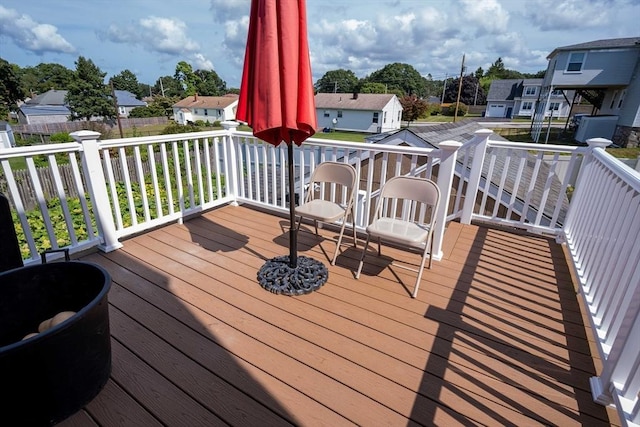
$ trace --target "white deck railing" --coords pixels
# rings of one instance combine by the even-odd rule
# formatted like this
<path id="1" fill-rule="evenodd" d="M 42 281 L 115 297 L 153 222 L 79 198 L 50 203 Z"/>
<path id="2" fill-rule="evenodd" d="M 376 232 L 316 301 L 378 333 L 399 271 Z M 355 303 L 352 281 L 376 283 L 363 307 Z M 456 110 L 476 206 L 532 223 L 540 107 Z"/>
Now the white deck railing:
<path id="1" fill-rule="evenodd" d="M 221 131 L 99 141 L 95 132 L 82 131 L 72 134 L 78 142 L 0 149 L 0 188 L 9 193 L 20 235 L 25 264 L 40 262 L 39 250 L 66 247 L 73 252 L 96 246 L 106 251 L 118 248 L 124 237 L 228 203 L 253 204 L 286 215 L 289 197 L 302 201 L 306 182 L 317 163 L 328 160 L 352 163 L 361 178 L 354 225 L 360 231 L 369 223 L 380 187 L 392 176 L 407 175 L 430 177 L 438 182 L 443 198 L 434 235 L 434 258 L 439 260 L 446 222 L 451 220 L 488 222 L 549 235 L 566 242 L 604 365 L 601 374 L 591 382 L 595 399 L 602 404 L 616 404 L 625 425 L 639 424 L 640 360 L 640 231 L 640 175 L 606 154 L 599 146 L 610 142 L 591 141 L 592 147 L 572 147 L 495 141 L 490 130 L 480 130 L 468 143 L 444 142 L 436 149 L 342 142 L 311 138 L 294 150 L 295 189 L 287 189 L 286 147 L 268 145 L 228 123 Z M 17 178 L 17 169 L 27 167 L 27 178 Z M 330 192 L 335 201 L 344 201 L 344 194 Z"/>

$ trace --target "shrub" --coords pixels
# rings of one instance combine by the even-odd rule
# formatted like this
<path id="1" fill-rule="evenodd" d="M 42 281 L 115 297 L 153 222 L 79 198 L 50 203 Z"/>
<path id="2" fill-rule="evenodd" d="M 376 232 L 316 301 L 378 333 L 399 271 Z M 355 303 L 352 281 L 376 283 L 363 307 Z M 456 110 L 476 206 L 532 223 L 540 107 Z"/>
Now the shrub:
<path id="1" fill-rule="evenodd" d="M 74 141 L 72 137 L 70 137 L 69 133 L 64 132 L 60 132 L 58 133 L 52 134 L 49 139 L 51 143 L 57 143 L 72 142 Z"/>
<path id="2" fill-rule="evenodd" d="M 463 103 L 459 103 L 458 108 L 458 116 L 465 116 L 468 112 L 468 107 L 467 105 Z M 456 109 L 456 105 L 457 104 L 453 103 L 445 109 L 444 114 L 448 116 L 454 116 L 455 114 Z"/>
<path id="3" fill-rule="evenodd" d="M 195 122 L 195 126 L 198 127 L 202 127 L 206 126 L 206 124 L 204 120 L 196 120 Z"/>
<path id="4" fill-rule="evenodd" d="M 183 125 L 179 124 L 175 122 L 172 122 L 165 127 L 162 131 L 162 134 L 174 134 L 190 132 L 196 132 L 200 131 L 195 124 Z"/>

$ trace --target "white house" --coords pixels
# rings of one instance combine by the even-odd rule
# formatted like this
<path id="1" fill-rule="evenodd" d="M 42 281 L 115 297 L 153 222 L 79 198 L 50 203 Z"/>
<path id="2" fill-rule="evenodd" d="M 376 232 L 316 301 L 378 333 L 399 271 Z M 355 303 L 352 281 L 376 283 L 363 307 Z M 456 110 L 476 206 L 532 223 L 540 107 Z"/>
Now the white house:
<path id="1" fill-rule="evenodd" d="M 395 94 L 319 93 L 315 97 L 316 111 L 319 130 L 336 130 L 379 133 L 400 129 L 403 109 L 401 104 Z"/>
<path id="2" fill-rule="evenodd" d="M 201 121 L 212 123 L 216 121 L 222 121 L 235 120 L 239 96 L 234 94 L 229 94 L 222 96 L 201 96 L 196 94 L 185 98 L 173 105 L 174 118 L 176 122 L 183 125 L 192 122 Z"/>
<path id="3" fill-rule="evenodd" d="M 546 101 L 539 105 L 535 112 L 533 137 L 537 138 L 541 132 L 544 120 L 543 112 L 547 110 L 550 99 L 549 94 L 559 90 L 574 90 L 594 106 L 594 114 L 582 117 L 576 133 L 576 140 L 582 142 L 588 138 L 601 137 L 612 140 L 615 144 L 625 147 L 640 147 L 640 37 L 625 38 L 600 40 L 556 48 L 548 56 L 548 67 L 541 87 L 542 93 L 541 100 Z"/>
<path id="4" fill-rule="evenodd" d="M 547 102 L 547 98 L 540 101 L 541 90 L 543 79 L 502 79 L 492 81 L 487 97 L 487 105 L 485 113 L 485 117 L 511 118 L 518 117 L 532 117 L 538 102 Z M 575 91 L 554 90 L 550 95 L 549 104 L 549 108 L 545 110 L 545 114 L 548 118 L 552 113 L 554 118 L 565 118 L 569 116 L 571 108 L 571 102 Z"/>

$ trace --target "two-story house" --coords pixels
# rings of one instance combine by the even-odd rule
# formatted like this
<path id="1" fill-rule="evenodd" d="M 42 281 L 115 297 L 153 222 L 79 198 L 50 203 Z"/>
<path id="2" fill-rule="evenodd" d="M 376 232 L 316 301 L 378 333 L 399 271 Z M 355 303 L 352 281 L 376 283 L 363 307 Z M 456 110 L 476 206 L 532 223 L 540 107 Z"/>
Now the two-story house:
<path id="1" fill-rule="evenodd" d="M 487 97 L 487 105 L 485 113 L 486 117 L 510 118 L 519 117 L 532 117 L 540 96 L 543 79 L 504 79 L 492 81 Z M 548 106 L 544 113 L 547 117 L 552 115 L 555 118 L 564 118 L 568 117 L 571 107 L 571 100 L 573 97 L 573 91 L 569 91 L 565 93 L 561 90 L 554 90 L 551 94 Z"/>
<path id="2" fill-rule="evenodd" d="M 174 120 L 180 124 L 192 123 L 200 120 L 206 122 L 212 123 L 218 121 L 222 121 L 235 120 L 239 97 L 235 94 L 229 94 L 222 96 L 203 96 L 196 94 L 185 98 L 173 105 Z"/>
<path id="3" fill-rule="evenodd" d="M 583 142 L 589 138 L 600 137 L 611 139 L 615 144 L 625 147 L 640 147 L 640 37 L 599 40 L 556 48 L 548 55 L 548 65 L 542 85 L 541 102 L 536 108 L 532 136 L 537 140 L 542 132 L 545 113 L 551 100 L 551 93 L 560 90 L 573 90 L 594 106 L 594 114 L 582 117 L 575 135 L 576 140 Z"/>
<path id="4" fill-rule="evenodd" d="M 403 107 L 395 94 L 319 93 L 315 97 L 317 120 L 319 129 L 351 131 L 375 133 L 382 133 L 394 130 L 400 129 Z"/>

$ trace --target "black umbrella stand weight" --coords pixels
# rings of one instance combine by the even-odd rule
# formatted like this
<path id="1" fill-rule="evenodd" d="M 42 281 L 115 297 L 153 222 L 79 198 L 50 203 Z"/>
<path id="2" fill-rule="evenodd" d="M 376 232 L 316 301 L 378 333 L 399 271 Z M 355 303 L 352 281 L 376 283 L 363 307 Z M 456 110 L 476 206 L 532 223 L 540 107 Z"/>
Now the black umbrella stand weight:
<path id="1" fill-rule="evenodd" d="M 258 280 L 261 286 L 273 293 L 287 295 L 303 295 L 319 289 L 328 280 L 328 269 L 324 264 L 317 260 L 304 256 L 297 256 L 297 234 L 295 228 L 295 209 L 294 176 L 293 142 L 288 144 L 288 185 L 290 218 L 289 237 L 290 254 L 273 258 L 265 263 L 258 272 Z"/>

